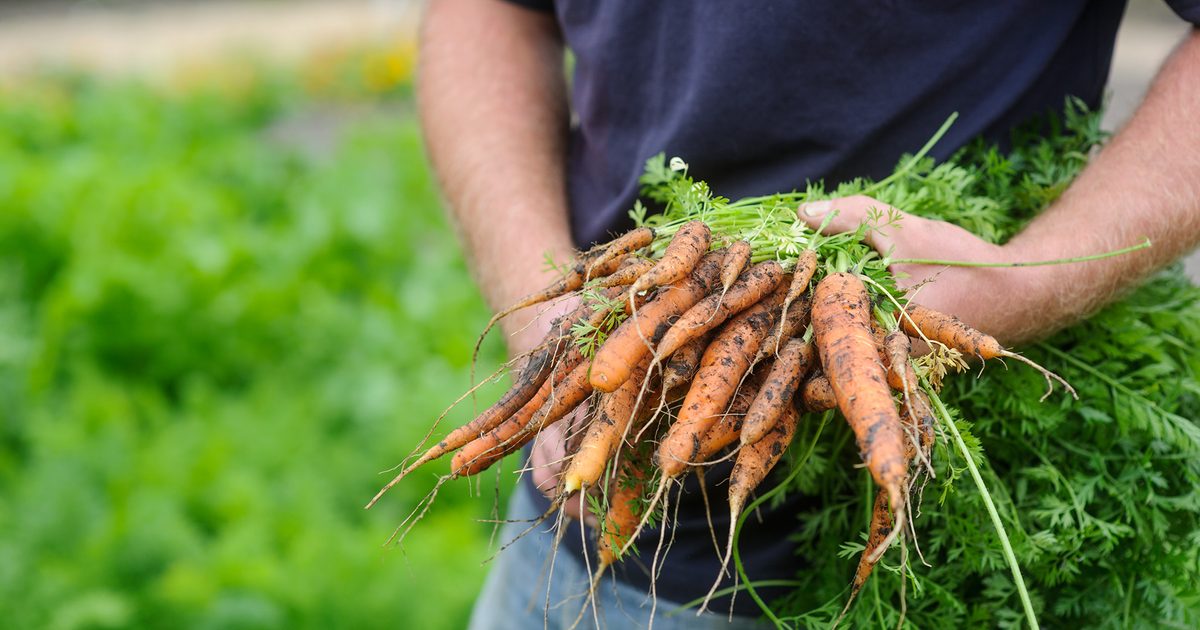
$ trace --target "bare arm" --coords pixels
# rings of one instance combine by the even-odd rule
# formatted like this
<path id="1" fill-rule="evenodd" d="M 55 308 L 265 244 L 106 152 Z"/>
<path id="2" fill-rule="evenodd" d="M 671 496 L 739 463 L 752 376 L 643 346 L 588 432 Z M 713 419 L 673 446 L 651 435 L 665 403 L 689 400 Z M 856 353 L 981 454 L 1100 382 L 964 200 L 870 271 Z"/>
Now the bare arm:
<path id="1" fill-rule="evenodd" d="M 896 269 L 910 275 L 909 284 L 935 278 L 919 290 L 918 302 L 955 315 L 1009 344 L 1033 341 L 1090 314 L 1146 274 L 1179 258 L 1200 243 L 1200 70 L 1200 31 L 1193 30 L 1163 67 L 1134 117 L 1084 170 L 1066 193 L 1003 247 L 986 243 L 961 228 L 942 222 L 906 215 L 892 235 L 875 237 L 874 247 L 882 251 L 893 250 L 894 258 L 929 258 L 996 262 L 1044 260 L 1098 253 L 1133 245 L 1149 236 L 1154 247 L 1116 258 L 1062 266 L 1010 269 L 950 268 L 899 264 Z M 834 231 L 852 230 L 865 219 L 868 208 L 883 204 L 863 196 L 810 205 L 801 215 L 814 227 L 831 207 L 840 210 L 831 226 Z"/>
<path id="2" fill-rule="evenodd" d="M 573 249 L 569 231 L 564 171 L 568 119 L 561 34 L 553 17 L 494 0 L 433 0 L 427 10 L 421 39 L 418 105 L 428 150 L 474 276 L 490 305 L 497 310 L 550 283 L 554 276 L 543 267 L 543 255 L 549 252 L 556 262 L 566 261 Z M 535 442 L 531 460 L 533 483 L 552 496 L 565 451 L 563 435 L 565 421 L 548 428 Z M 539 318 L 537 307 L 520 311 L 503 321 L 511 355 L 519 354 L 539 343 L 555 313 L 571 307 L 561 302 Z M 566 503 L 565 512 L 577 518 L 581 512 L 578 498 Z"/>
<path id="3" fill-rule="evenodd" d="M 552 15 L 539 13 L 496 0 L 433 0 L 426 11 L 421 38 L 417 101 L 428 151 L 475 278 L 489 304 L 496 310 L 543 286 L 553 278 L 544 270 L 543 255 L 549 251 L 559 263 L 569 258 L 571 250 L 564 181 L 565 144 L 568 122 L 561 35 Z M 529 308 L 503 322 L 507 333 L 521 332 L 510 339 L 510 351 L 518 354 L 541 339 L 542 326 L 524 327 L 537 312 Z"/>

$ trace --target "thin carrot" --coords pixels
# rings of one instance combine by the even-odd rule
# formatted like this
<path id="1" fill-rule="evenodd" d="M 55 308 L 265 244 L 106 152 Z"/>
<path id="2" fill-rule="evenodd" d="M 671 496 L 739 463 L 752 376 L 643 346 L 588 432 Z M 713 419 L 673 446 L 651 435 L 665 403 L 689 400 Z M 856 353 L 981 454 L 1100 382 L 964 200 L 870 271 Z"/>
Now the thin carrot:
<path id="1" fill-rule="evenodd" d="M 900 323 L 908 334 L 931 339 L 969 356 L 976 356 L 982 359 L 992 359 L 1004 356 L 1005 350 L 995 338 L 969 326 L 955 316 L 942 313 L 915 303 L 909 303 L 905 308 L 906 316 L 900 316 Z"/>
<path id="2" fill-rule="evenodd" d="M 632 284 L 647 271 L 655 265 L 653 260 L 630 254 L 622 263 L 620 268 L 611 274 L 598 279 L 597 286 L 606 288 L 613 287 L 627 286 Z"/>
<path id="3" fill-rule="evenodd" d="M 723 254 L 719 251 L 708 254 L 700 260 L 692 274 L 656 292 L 654 298 L 609 334 L 603 344 L 597 349 L 592 365 L 591 381 L 594 388 L 602 392 L 613 392 L 628 379 L 633 368 L 651 353 L 651 345 L 661 338 L 668 328 L 672 319 L 688 309 L 709 292 L 719 273 L 719 267 Z"/>
<path id="4" fill-rule="evenodd" d="M 853 577 L 850 595 L 841 613 L 835 622 L 836 626 L 849 610 L 857 594 L 870 576 L 881 555 L 880 548 L 889 537 L 892 532 L 892 522 L 887 503 L 887 496 L 882 489 L 877 492 L 873 506 L 867 541 Z"/>
<path id="5" fill-rule="evenodd" d="M 802 295 L 806 295 L 813 276 L 817 268 L 818 258 L 816 251 L 812 249 L 805 249 L 799 256 L 795 265 L 790 286 L 782 307 L 783 321 L 787 321 L 787 317 L 791 304 Z"/>
<path id="6" fill-rule="evenodd" d="M 1074 398 L 1078 399 L 1077 393 L 1063 378 L 1022 355 L 1006 350 L 994 337 L 971 327 L 955 316 L 947 314 L 910 302 L 900 318 L 901 324 L 910 335 L 939 342 L 965 355 L 976 356 L 984 360 L 1006 357 L 1023 362 L 1040 372 L 1052 390 L 1052 381 L 1060 382 Z M 1051 393 L 1048 388 L 1043 400 Z"/>
<path id="7" fill-rule="evenodd" d="M 756 443 L 769 433 L 786 410 L 791 408 L 792 399 L 802 380 L 815 362 L 815 353 L 811 343 L 798 339 L 791 339 L 775 361 L 763 385 L 754 399 L 747 413 L 740 437 L 740 441 L 743 446 Z"/>
<path id="8" fill-rule="evenodd" d="M 693 339 L 673 353 L 664 367 L 663 382 L 663 391 L 670 392 L 690 382 L 699 366 L 701 357 L 711 338 L 711 335 L 704 335 Z"/>
<path id="9" fill-rule="evenodd" d="M 790 406 L 785 406 L 782 416 L 769 433 L 760 440 L 741 449 L 738 454 L 729 478 L 729 533 L 725 552 L 717 578 L 700 608 L 698 614 L 703 612 L 725 573 L 732 551 L 737 521 L 750 495 L 766 478 L 769 473 L 780 460 L 794 437 L 798 422 L 798 413 Z"/>
<path id="10" fill-rule="evenodd" d="M 870 325 L 871 309 L 867 292 L 861 280 L 849 273 L 834 273 L 827 276 L 816 286 L 812 314 L 812 324 L 824 374 L 828 377 L 840 410 L 854 431 L 862 458 L 877 483 L 887 491 L 891 507 L 899 517 L 904 510 L 907 470 L 901 421 L 889 388 Z"/>
<path id="11" fill-rule="evenodd" d="M 493 315 L 477 338 L 472 355 L 472 365 L 477 359 L 480 347 L 489 332 L 497 322 L 516 311 L 560 297 L 581 288 L 587 279 L 609 275 L 618 269 L 622 261 L 620 257 L 603 258 L 599 263 L 588 266 L 582 261 L 577 262 L 559 279 L 544 289 L 531 294 Z"/>
<path id="12" fill-rule="evenodd" d="M 696 461 L 702 436 L 718 420 L 733 398 L 737 388 L 773 323 L 772 312 L 778 301 L 768 298 L 748 308 L 728 323 L 714 338 L 702 356 L 701 365 L 685 398 L 677 419 L 659 445 L 657 453 L 658 463 L 664 474 L 672 479 L 682 472 L 689 462 Z"/>
<path id="13" fill-rule="evenodd" d="M 654 229 L 647 227 L 640 227 L 625 233 L 616 239 L 585 252 L 578 257 L 585 266 L 585 279 L 595 278 L 607 274 L 597 273 L 598 269 L 603 269 L 613 261 L 645 247 L 651 244 L 655 235 Z"/>
<path id="14" fill-rule="evenodd" d="M 641 516 L 638 510 L 639 500 L 645 492 L 645 479 L 641 471 L 645 462 L 639 462 L 633 457 L 626 457 L 608 497 L 608 508 L 600 528 L 597 544 L 599 555 L 599 573 L 620 559 L 620 551 L 629 543 Z"/>
<path id="15" fill-rule="evenodd" d="M 781 311 L 782 322 L 775 326 L 771 334 L 760 349 L 755 361 L 757 363 L 769 356 L 777 355 L 788 340 L 799 335 L 810 324 L 811 300 L 809 294 L 803 293 L 788 311 Z"/>
<path id="16" fill-rule="evenodd" d="M 455 455 L 451 463 L 451 474 L 456 477 L 473 475 L 486 469 L 507 455 L 519 449 L 537 434 L 545 426 L 539 426 L 551 412 L 546 409 L 560 408 L 572 398 L 577 399 L 571 410 L 587 395 L 580 396 L 580 379 L 586 384 L 587 364 L 574 346 L 556 369 L 554 377 L 546 380 L 536 394 L 514 414 L 492 430 L 476 438 L 462 447 Z M 555 420 L 566 414 L 564 410 Z"/>
<path id="17" fill-rule="evenodd" d="M 696 455 L 695 463 L 706 462 L 722 450 L 738 441 L 749 408 L 765 380 L 766 371 L 756 371 L 747 378 L 727 410 L 718 421 L 709 428 L 700 439 L 700 443 Z"/>
<path id="18" fill-rule="evenodd" d="M 887 366 L 887 377 L 889 385 L 894 389 L 902 392 L 907 396 L 912 388 L 916 387 L 920 383 L 909 359 L 911 352 L 911 343 L 907 334 L 899 330 L 886 334 L 883 343 L 883 348 Z"/>
<path id="19" fill-rule="evenodd" d="M 737 240 L 727 248 L 723 263 L 720 277 L 722 293 L 727 292 L 740 275 L 750 260 L 752 251 L 750 243 L 744 240 Z"/>
<path id="20" fill-rule="evenodd" d="M 701 221 L 691 221 L 682 226 L 671 240 L 658 263 L 652 268 L 644 273 L 631 287 L 631 294 L 675 283 L 686 278 L 689 272 L 693 270 L 708 249 L 711 239 L 711 232 L 708 226 Z"/>
<path id="21" fill-rule="evenodd" d="M 656 349 L 656 356 L 660 360 L 670 356 L 687 342 L 718 327 L 730 317 L 754 305 L 776 288 L 783 276 L 783 268 L 776 261 L 765 261 L 745 270 L 726 294 L 713 294 L 696 303 L 673 324 Z"/>

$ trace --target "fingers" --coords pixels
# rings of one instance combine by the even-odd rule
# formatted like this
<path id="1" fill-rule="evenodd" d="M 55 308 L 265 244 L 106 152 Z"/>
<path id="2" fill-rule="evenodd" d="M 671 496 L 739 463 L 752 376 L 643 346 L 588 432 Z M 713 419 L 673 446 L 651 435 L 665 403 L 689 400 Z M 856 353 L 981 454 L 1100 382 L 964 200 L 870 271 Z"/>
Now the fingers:
<path id="1" fill-rule="evenodd" d="M 580 433 L 580 426 L 588 408 L 585 402 L 567 418 L 544 429 L 535 440 L 530 457 L 532 479 L 536 488 L 552 501 L 556 498 L 561 474 L 568 451 L 567 446 L 568 434 Z M 566 515 L 573 519 L 578 520 L 583 517 L 585 524 L 595 528 L 598 524 L 596 517 L 583 509 L 581 493 L 576 493 L 565 501 L 561 508 Z"/>
<path id="2" fill-rule="evenodd" d="M 868 244 L 874 249 L 885 255 L 893 248 L 894 243 L 887 229 L 882 229 L 882 223 L 886 223 L 889 214 L 902 217 L 905 222 L 911 218 L 894 207 L 864 195 L 857 195 L 846 197 L 812 202 L 800 205 L 797 210 L 798 217 L 812 228 L 826 235 L 854 231 L 864 223 L 871 223 L 873 215 L 881 214 L 885 217 L 880 223 L 880 229 L 869 230 L 865 237 Z"/>

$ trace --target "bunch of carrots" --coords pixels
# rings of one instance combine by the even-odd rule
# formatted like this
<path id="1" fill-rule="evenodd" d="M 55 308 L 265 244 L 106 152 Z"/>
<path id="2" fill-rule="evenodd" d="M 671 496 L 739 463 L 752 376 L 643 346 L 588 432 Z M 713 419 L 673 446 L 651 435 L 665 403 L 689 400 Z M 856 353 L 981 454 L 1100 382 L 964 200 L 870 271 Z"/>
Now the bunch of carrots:
<path id="1" fill-rule="evenodd" d="M 861 458 L 879 488 L 866 546 L 852 579 L 847 609 L 882 555 L 911 525 L 910 497 L 919 477 L 932 474 L 931 457 L 942 418 L 930 399 L 948 368 L 962 368 L 966 358 L 986 360 L 1008 357 L 1031 364 L 1049 379 L 1058 378 L 950 315 L 928 309 L 898 292 L 884 260 L 863 244 L 864 227 L 854 234 L 824 235 L 802 225 L 786 195 L 731 202 L 712 196 L 703 185 L 674 175 L 660 164 L 657 170 L 661 190 L 675 186 L 664 214 L 647 219 L 640 205 L 634 216 L 642 225 L 608 243 L 579 254 L 554 283 L 497 314 L 487 328 L 514 311 L 577 295 L 582 305 L 554 322 L 542 343 L 524 356 L 511 388 L 490 407 L 420 454 L 377 494 L 368 507 L 414 469 L 453 452 L 447 480 L 480 474 L 586 404 L 585 420 L 569 446 L 552 513 L 576 492 L 591 496 L 602 512 L 595 542 L 599 559 L 596 578 L 626 555 L 647 523 L 666 521 L 668 489 L 687 472 L 719 461 L 734 460 L 727 490 L 731 524 L 721 564 L 727 567 L 735 540 L 734 526 L 752 494 L 781 460 L 805 415 L 837 409 L 854 432 Z M 918 359 L 911 356 L 913 339 L 932 350 Z"/>

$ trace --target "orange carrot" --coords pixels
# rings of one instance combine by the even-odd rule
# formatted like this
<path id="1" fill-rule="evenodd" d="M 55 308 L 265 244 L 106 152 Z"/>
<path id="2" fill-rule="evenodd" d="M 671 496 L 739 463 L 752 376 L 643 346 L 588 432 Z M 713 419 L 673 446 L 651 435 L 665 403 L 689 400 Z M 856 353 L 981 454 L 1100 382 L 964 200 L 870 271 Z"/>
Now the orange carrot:
<path id="1" fill-rule="evenodd" d="M 892 532 L 892 524 L 891 515 L 888 510 L 887 497 L 884 491 L 880 490 L 876 495 L 873 507 L 866 545 L 858 563 L 852 583 L 849 598 L 842 611 L 839 621 L 849 609 L 855 597 L 870 576 L 881 555 L 880 548 L 889 537 Z"/>
<path id="2" fill-rule="evenodd" d="M 632 285 L 631 292 L 636 293 L 657 287 L 672 284 L 686 278 L 709 248 L 711 232 L 707 225 L 701 221 L 692 221 L 683 225 L 671 240 L 658 263 L 644 274 Z"/>
<path id="3" fill-rule="evenodd" d="M 648 357 L 617 390 L 601 397 L 598 412 L 583 437 L 578 450 L 563 474 L 563 492 L 572 493 L 585 485 L 594 486 L 617 451 L 626 432 L 639 413 L 635 406 L 646 373 Z M 644 398 L 640 406 L 645 407 L 653 401 L 653 396 Z"/>
<path id="4" fill-rule="evenodd" d="M 768 371 L 756 371 L 747 378 L 722 417 L 708 429 L 700 439 L 695 461 L 704 463 L 725 448 L 738 441 L 749 408 L 762 386 Z"/>
<path id="5" fill-rule="evenodd" d="M 1005 357 L 1025 363 L 1042 374 L 1049 386 L 1043 400 L 1051 393 L 1052 381 L 1057 381 L 1077 400 L 1078 396 L 1073 387 L 1061 377 L 1022 355 L 1004 349 L 994 337 L 969 326 L 956 317 L 910 302 L 905 308 L 905 314 L 901 314 L 900 321 L 905 331 L 915 337 L 922 337 L 942 344 L 965 355 L 978 357 L 984 360 Z"/>
<path id="6" fill-rule="evenodd" d="M 752 251 L 751 246 L 747 241 L 739 240 L 730 245 L 727 249 L 720 276 L 722 293 L 727 292 L 740 275 L 750 260 Z"/>
<path id="7" fill-rule="evenodd" d="M 584 270 L 585 280 L 605 275 L 598 272 L 620 258 L 645 247 L 651 244 L 655 235 L 654 230 L 648 227 L 640 227 L 626 233 L 608 243 L 600 245 L 580 255 L 579 258 L 585 267 Z"/>
<path id="8" fill-rule="evenodd" d="M 639 523 L 640 513 L 638 509 L 639 499 L 645 494 L 645 480 L 641 471 L 645 462 L 639 462 L 633 457 L 625 457 L 622 465 L 608 496 L 608 508 L 600 528 L 597 541 L 599 560 L 597 576 L 606 568 L 620 559 L 620 552 L 628 543 Z"/>
<path id="9" fill-rule="evenodd" d="M 836 408 L 837 402 L 831 385 L 827 377 L 822 374 L 815 374 L 806 381 L 802 387 L 801 396 L 805 409 L 810 412 L 817 413 Z"/>
<path id="10" fill-rule="evenodd" d="M 901 422 L 879 358 L 879 351 L 871 331 L 871 306 L 865 287 L 859 278 L 849 273 L 834 273 L 827 276 L 817 285 L 812 310 L 812 322 L 816 343 L 825 375 L 829 378 L 840 410 L 854 431 L 862 458 L 877 483 L 887 491 L 891 507 L 898 516 L 904 512 L 907 466 Z"/>
<path id="11" fill-rule="evenodd" d="M 756 303 L 776 288 L 783 276 L 783 269 L 776 261 L 767 261 L 753 266 L 742 274 L 727 293 L 710 295 L 689 309 L 673 324 L 656 349 L 656 356 L 661 360 L 668 357 L 689 341 L 718 327 L 729 318 Z"/>
<path id="12" fill-rule="evenodd" d="M 650 354 L 653 345 L 666 331 L 672 318 L 687 310 L 709 292 L 719 273 L 719 267 L 723 254 L 719 251 L 704 256 L 691 275 L 655 293 L 655 297 L 609 334 L 607 338 L 596 352 L 592 365 L 591 381 L 594 388 L 602 392 L 613 392 L 628 379 L 632 370 L 642 359 Z"/>
<path id="13" fill-rule="evenodd" d="M 886 335 L 883 342 L 883 346 L 887 367 L 887 377 L 889 385 L 894 389 L 902 392 L 906 395 L 920 383 L 910 361 L 911 345 L 908 335 L 898 329 Z"/>
<path id="14" fill-rule="evenodd" d="M 634 255 L 629 255 L 618 270 L 607 276 L 598 279 L 597 286 L 606 288 L 631 285 L 648 270 L 654 266 L 654 261 Z"/>
<path id="15" fill-rule="evenodd" d="M 726 548 L 717 578 L 699 611 L 703 612 L 725 573 L 732 551 L 738 518 L 751 494 L 766 478 L 769 473 L 781 459 L 786 450 L 790 445 L 798 424 L 798 413 L 790 406 L 785 406 L 782 416 L 769 433 L 760 440 L 743 448 L 739 451 L 729 478 L 729 531 Z"/>
<path id="16" fill-rule="evenodd" d="M 711 340 L 711 335 L 704 335 L 693 339 L 673 353 L 664 367 L 663 384 L 663 391 L 670 392 L 690 382 L 699 366 L 701 356 Z"/>
<path id="17" fill-rule="evenodd" d="M 677 418 L 660 444 L 657 452 L 658 464 L 666 476 L 673 478 L 682 472 L 690 462 L 695 461 L 702 436 L 718 420 L 733 398 L 737 387 L 773 323 L 772 312 L 778 302 L 769 298 L 747 309 L 732 320 L 715 337 L 703 354 L 700 367 L 686 396 Z M 775 294 L 771 298 L 783 298 Z"/>
<path id="18" fill-rule="evenodd" d="M 983 359 L 991 359 L 1004 356 L 1004 349 L 995 338 L 969 326 L 954 316 L 942 313 L 914 303 L 909 303 L 905 308 L 908 317 L 902 315 L 899 319 L 906 332 L 913 336 L 922 336 L 941 343 L 966 355 L 977 356 Z"/>
<path id="19" fill-rule="evenodd" d="M 470 476 L 485 470 L 508 454 L 520 449 L 544 427 L 539 425 L 549 412 L 545 410 L 556 406 L 560 407 L 571 398 L 578 398 L 574 408 L 583 397 L 578 397 L 581 379 L 586 383 L 587 365 L 577 348 L 573 347 L 556 368 L 554 377 L 545 381 L 535 395 L 513 415 L 488 432 L 467 443 L 452 459 L 451 466 L 452 476 Z M 564 410 L 555 420 L 566 414 Z"/>
<path id="20" fill-rule="evenodd" d="M 785 322 L 791 304 L 802 295 L 807 294 L 808 288 L 817 267 L 818 259 L 816 251 L 808 248 L 801 253 L 793 270 L 792 280 L 782 308 Z"/>
<path id="21" fill-rule="evenodd" d="M 764 343 L 755 360 L 755 364 L 769 356 L 776 356 L 789 339 L 799 335 L 810 322 L 811 299 L 808 293 L 803 293 L 791 308 L 780 314 L 784 320 L 774 327 L 771 334 Z"/>
<path id="22" fill-rule="evenodd" d="M 765 382 L 754 399 L 747 413 L 741 432 L 740 441 L 743 446 L 757 443 L 770 432 L 786 409 L 791 409 L 792 399 L 803 378 L 813 365 L 815 356 L 811 343 L 798 339 L 791 339 L 772 366 Z"/>
<path id="23" fill-rule="evenodd" d="M 609 275 L 618 269 L 622 261 L 620 257 L 605 258 L 600 262 L 589 267 L 582 261 L 575 263 L 561 278 L 542 290 L 528 295 L 512 305 L 494 314 L 478 337 L 473 350 L 472 365 L 476 360 L 481 346 L 488 333 L 495 324 L 505 317 L 516 311 L 560 297 L 581 288 L 587 279 Z"/>

